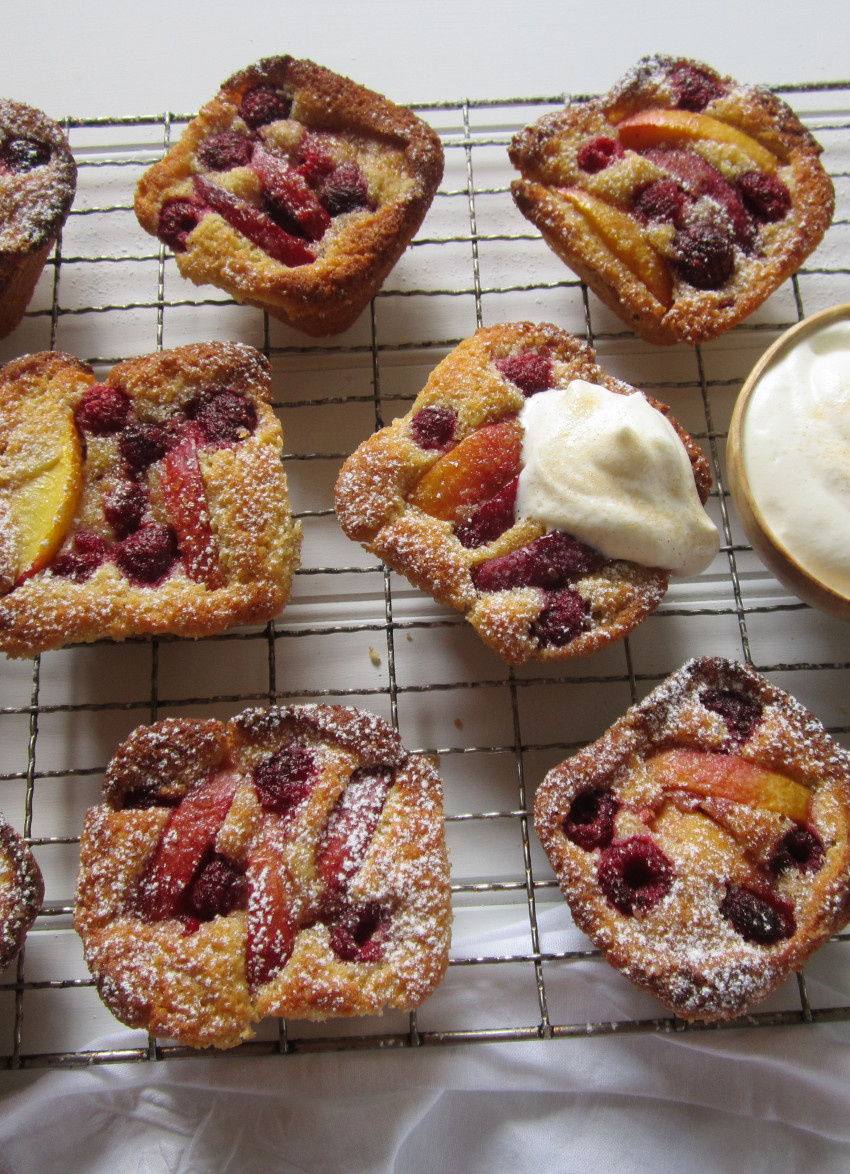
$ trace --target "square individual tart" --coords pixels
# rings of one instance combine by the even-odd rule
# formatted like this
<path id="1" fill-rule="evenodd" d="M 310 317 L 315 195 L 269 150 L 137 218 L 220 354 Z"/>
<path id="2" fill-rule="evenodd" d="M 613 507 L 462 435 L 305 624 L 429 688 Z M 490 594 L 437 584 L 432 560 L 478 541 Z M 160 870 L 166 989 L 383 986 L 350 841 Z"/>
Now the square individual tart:
<path id="1" fill-rule="evenodd" d="M 122 362 L 100 383 L 89 365 L 62 352 L 42 352 L 13 360 L 0 370 L 0 648 L 11 656 L 26 656 L 78 642 L 160 634 L 194 637 L 212 635 L 238 624 L 264 623 L 278 614 L 286 603 L 299 552 L 301 527 L 292 519 L 282 461 L 282 430 L 270 406 L 271 368 L 261 353 L 240 344 L 199 343 Z"/>
<path id="2" fill-rule="evenodd" d="M 513 137 L 508 156 L 523 176 L 511 185 L 518 209 L 539 228 L 547 244 L 617 314 L 642 337 L 653 343 L 700 342 L 716 337 L 752 313 L 816 248 L 832 220 L 834 197 L 832 183 L 820 161 L 821 148 L 788 106 L 766 87 L 741 85 L 699 62 L 661 55 L 642 59 L 608 94 L 545 116 Z"/>
<path id="3" fill-rule="evenodd" d="M 121 1022 L 195 1046 L 230 1047 L 253 1035 L 253 1023 L 266 1015 L 318 1020 L 417 1007 L 441 980 L 447 966 L 450 937 L 450 894 L 439 775 L 426 757 L 406 753 L 394 728 L 375 715 L 343 706 L 307 705 L 248 710 L 224 724 L 215 720 L 169 719 L 136 730 L 117 751 L 106 771 L 103 803 L 88 812 L 82 837 L 75 920 L 100 995 Z"/>
<path id="4" fill-rule="evenodd" d="M 5 337 L 19 324 L 32 297 L 36 284 L 67 217 L 76 191 L 77 167 L 67 140 L 59 125 L 38 109 L 9 99 L 0 99 L 0 338 Z"/>
<path id="5" fill-rule="evenodd" d="M 535 795 L 535 826 L 575 920 L 613 966 L 684 1019 L 726 1020 L 750 1011 L 847 922 L 850 907 L 850 757 L 803 706 L 750 667 L 718 658 L 693 659 L 619 719 L 601 738 L 549 772 Z"/>
<path id="6" fill-rule="evenodd" d="M 166 157 L 148 170 L 138 185 L 135 206 L 140 225 L 173 249 L 180 272 L 195 283 L 219 286 L 238 300 L 255 306 L 314 337 L 339 333 L 352 325 L 384 282 L 423 220 L 443 174 L 443 151 L 438 135 L 418 116 L 358 84 L 309 61 L 285 56 L 265 59 L 231 77 L 191 123 Z"/>
<path id="7" fill-rule="evenodd" d="M 650 614 L 664 596 L 671 572 L 692 575 L 709 563 L 718 549 L 718 533 L 702 508 L 712 484 L 708 464 L 696 443 L 669 417 L 667 407 L 605 373 L 587 345 L 551 324 L 509 323 L 482 329 L 456 347 L 434 370 L 408 412 L 364 441 L 343 465 L 336 486 L 336 512 L 344 532 L 442 603 L 463 612 L 485 642 L 508 662 L 559 659 L 590 653 L 625 635 Z"/>

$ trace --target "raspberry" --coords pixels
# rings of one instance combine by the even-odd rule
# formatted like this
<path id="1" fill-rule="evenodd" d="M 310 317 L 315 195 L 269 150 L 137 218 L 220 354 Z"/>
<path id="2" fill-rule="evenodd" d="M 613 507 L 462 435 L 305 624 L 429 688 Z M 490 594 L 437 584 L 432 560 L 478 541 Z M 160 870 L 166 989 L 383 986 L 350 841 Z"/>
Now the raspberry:
<path id="1" fill-rule="evenodd" d="M 210 443 L 223 444 L 235 443 L 254 431 L 257 423 L 256 407 L 244 394 L 227 389 L 218 390 L 212 389 L 201 393 L 187 408 L 187 414 L 199 427 L 205 439 Z"/>
<path id="2" fill-rule="evenodd" d="M 518 387 L 526 397 L 552 387 L 552 363 L 549 357 L 536 352 L 528 351 L 496 360 L 495 365 L 503 376 Z"/>
<path id="3" fill-rule="evenodd" d="M 382 957 L 390 923 L 388 913 L 375 903 L 370 903 L 362 907 L 347 910 L 343 916 L 330 927 L 330 942 L 332 950 L 343 961 L 376 962 Z"/>
<path id="4" fill-rule="evenodd" d="M 163 457 L 170 446 L 172 438 L 164 428 L 155 424 L 131 424 L 125 428 L 119 440 L 119 452 L 130 475 L 140 475 L 151 465 Z"/>
<path id="5" fill-rule="evenodd" d="M 215 853 L 198 871 L 186 896 L 186 904 L 191 916 L 202 921 L 209 921 L 218 916 L 224 916 L 238 908 L 245 908 L 247 904 L 248 888 L 244 871 L 220 854 Z"/>
<path id="6" fill-rule="evenodd" d="M 605 561 L 599 553 L 570 536 L 553 530 L 525 546 L 506 554 L 480 563 L 472 572 L 473 583 L 479 591 L 497 591 L 520 587 L 558 588 L 598 568 Z"/>
<path id="7" fill-rule="evenodd" d="M 569 643 L 587 627 L 587 604 L 578 592 L 568 587 L 547 593 L 546 603 L 531 628 L 531 636 L 542 647 L 563 647 Z"/>
<path id="8" fill-rule="evenodd" d="M 177 541 L 173 531 L 162 523 L 150 522 L 126 538 L 115 548 L 114 561 L 122 573 L 135 584 L 141 586 L 155 586 L 169 573 L 178 557 Z"/>
<path id="9" fill-rule="evenodd" d="M 790 193 L 784 183 L 776 177 L 760 171 L 749 171 L 742 174 L 737 181 L 737 189 L 748 211 L 759 221 L 771 223 L 784 219 L 791 207 L 792 202 Z"/>
<path id="10" fill-rule="evenodd" d="M 346 162 L 336 166 L 324 183 L 321 192 L 321 201 L 328 213 L 332 216 L 371 207 L 365 177 L 354 162 Z"/>
<path id="11" fill-rule="evenodd" d="M 626 915 L 645 913 L 658 903 L 670 890 L 673 879 L 673 865 L 649 837 L 636 836 L 620 843 L 613 844 L 604 850 L 600 859 L 597 874 L 600 887 L 609 903 Z"/>
<path id="12" fill-rule="evenodd" d="M 316 760 L 314 753 L 301 743 L 294 742 L 285 746 L 269 759 L 258 764 L 253 770 L 253 781 L 258 801 L 263 808 L 284 816 L 308 796 L 315 782 Z"/>
<path id="13" fill-rule="evenodd" d="M 642 153 L 673 177 L 685 194 L 685 214 L 692 201 L 707 197 L 723 211 L 730 222 L 735 241 L 742 249 L 749 250 L 754 243 L 755 229 L 751 218 L 741 199 L 739 192 L 724 177 L 720 171 L 694 151 L 660 146 L 649 149 Z M 682 226 L 678 221 L 676 227 Z"/>
<path id="14" fill-rule="evenodd" d="M 107 544 L 100 537 L 89 531 L 80 531 L 75 537 L 72 550 L 56 557 L 51 565 L 51 570 L 54 575 L 80 583 L 87 581 L 105 560 L 108 552 Z"/>
<path id="15" fill-rule="evenodd" d="M 606 168 L 617 159 L 624 157 L 625 152 L 619 141 L 606 136 L 598 136 L 582 145 L 577 154 L 577 164 L 580 169 L 590 174 L 598 173 Z"/>
<path id="16" fill-rule="evenodd" d="M 321 136 L 310 132 L 305 132 L 296 154 L 297 171 L 314 188 L 334 170 L 335 164 L 332 156 L 325 148 Z"/>
<path id="17" fill-rule="evenodd" d="M 186 251 L 188 234 L 196 227 L 204 213 L 204 207 L 199 202 L 183 198 L 177 198 L 164 201 L 160 212 L 157 229 L 157 236 L 175 252 Z"/>
<path id="18" fill-rule="evenodd" d="M 670 223 L 677 227 L 683 227 L 686 206 L 691 202 L 675 180 L 656 180 L 635 193 L 632 212 L 640 222 L 655 221 Z"/>
<path id="19" fill-rule="evenodd" d="M 763 707 L 757 700 L 735 692 L 729 689 L 715 688 L 706 688 L 700 694 L 700 701 L 706 708 L 722 717 L 731 733 L 739 740 L 746 742 L 762 719 Z"/>
<path id="20" fill-rule="evenodd" d="M 115 433 L 124 428 L 131 408 L 130 398 L 121 390 L 106 384 L 93 384 L 85 391 L 74 413 L 75 422 L 80 430 L 89 432 L 94 435 L 106 435 Z"/>
<path id="21" fill-rule="evenodd" d="M 771 869 L 778 874 L 794 868 L 806 872 L 818 872 L 825 862 L 825 850 L 822 840 L 812 828 L 802 825 L 796 825 L 781 838 L 770 860 Z"/>
<path id="22" fill-rule="evenodd" d="M 146 510 L 148 502 L 147 493 L 143 485 L 130 481 L 122 481 L 108 494 L 104 502 L 104 515 L 120 540 L 139 528 Z"/>
<path id="23" fill-rule="evenodd" d="M 197 151 L 197 157 L 203 166 L 214 171 L 225 171 L 242 166 L 246 166 L 250 163 L 253 150 L 253 145 L 250 139 L 237 131 L 225 131 L 203 140 Z"/>
<path id="24" fill-rule="evenodd" d="M 721 914 L 746 941 L 762 945 L 769 945 L 792 936 L 797 928 L 791 904 L 774 894 L 766 892 L 759 892 L 749 887 L 727 882 L 725 894 L 719 908 Z"/>
<path id="25" fill-rule="evenodd" d="M 718 289 L 728 281 L 734 271 L 735 263 L 734 247 L 727 234 L 721 229 L 709 223 L 697 222 L 687 227 L 677 234 L 674 244 L 675 251 L 673 260 L 676 271 L 683 280 L 700 290 Z"/>
<path id="26" fill-rule="evenodd" d="M 515 516 L 515 504 L 518 486 L 518 477 L 515 477 L 498 493 L 483 505 L 467 520 L 455 526 L 454 533 L 461 545 L 469 550 L 488 544 L 493 541 L 514 524 Z"/>
<path id="27" fill-rule="evenodd" d="M 667 79 L 673 91 L 676 108 L 700 113 L 712 101 L 722 96 L 726 91 L 726 87 L 706 71 L 687 63 L 682 63 L 673 69 Z"/>
<path id="28" fill-rule="evenodd" d="M 562 825 L 566 838 L 585 850 L 589 851 L 595 848 L 607 848 L 612 841 L 614 829 L 614 819 L 620 804 L 609 789 L 594 789 L 579 793 L 573 802 L 569 812 Z"/>
<path id="29" fill-rule="evenodd" d="M 243 96 L 238 113 L 250 128 L 254 129 L 272 122 L 288 118 L 291 110 L 291 101 L 281 92 L 268 83 L 262 83 L 245 92 Z"/>
<path id="30" fill-rule="evenodd" d="M 454 439 L 457 422 L 457 413 L 453 408 L 436 406 L 424 408 L 414 415 L 410 423 L 410 434 L 415 443 L 425 450 L 433 450 L 446 449 Z"/>
<path id="31" fill-rule="evenodd" d="M 45 165 L 51 157 L 51 152 L 48 145 L 29 138 L 8 139 L 0 148 L 0 163 L 4 164 L 9 171 L 17 174 L 30 172 L 36 168 Z"/>

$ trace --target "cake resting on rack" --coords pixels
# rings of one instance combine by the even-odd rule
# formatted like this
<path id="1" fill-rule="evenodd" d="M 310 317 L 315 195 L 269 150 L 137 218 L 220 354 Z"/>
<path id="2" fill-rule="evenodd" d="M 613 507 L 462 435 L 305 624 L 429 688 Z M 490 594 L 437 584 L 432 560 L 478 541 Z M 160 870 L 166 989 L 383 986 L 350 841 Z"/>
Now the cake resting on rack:
<path id="1" fill-rule="evenodd" d="M 850 757 L 800 704 L 749 667 L 717 658 L 693 659 L 615 723 L 603 737 L 548 773 L 536 794 L 534 823 L 576 922 L 615 967 L 686 1020 L 730 1019 L 749 1011 L 804 964 L 813 951 L 844 926 L 850 914 Z"/>
<path id="2" fill-rule="evenodd" d="M 395 730 L 377 716 L 342 706 L 307 705 L 248 710 L 229 721 L 173 719 L 137 729 L 114 755 L 105 775 L 104 802 L 88 812 L 83 832 L 74 921 L 103 1001 L 123 1023 L 197 1047 L 231 1047 L 252 1036 L 254 1022 L 267 1015 L 307 1019 L 376 1014 L 387 1008 L 413 1009 L 438 985 L 447 967 L 450 936 L 450 891 L 443 830 L 441 782 L 429 760 L 406 753 Z"/>
<path id="3" fill-rule="evenodd" d="M 514 323 L 479 330 L 439 364 L 407 413 L 363 442 L 343 466 L 336 485 L 336 513 L 345 532 L 440 602 L 462 611 L 486 643 L 510 663 L 571 657 L 592 652 L 629 632 L 655 609 L 666 591 L 670 573 L 692 575 L 706 567 L 718 550 L 718 534 L 703 508 L 712 482 L 708 464 L 695 442 L 667 415 L 667 408 L 604 372 L 587 345 L 549 324 Z"/>
<path id="4" fill-rule="evenodd" d="M 0 99 L 0 338 L 5 337 L 20 323 L 48 257 L 67 218 L 76 190 L 77 169 L 68 142 L 59 126 L 39 110 L 12 100 Z"/>
<path id="5" fill-rule="evenodd" d="M 831 223 L 834 199 L 832 182 L 820 162 L 820 146 L 787 105 L 767 88 L 741 85 L 699 62 L 667 56 L 643 58 L 607 95 L 545 116 L 514 136 L 508 155 L 523 178 L 513 181 L 512 192 L 519 210 L 540 230 L 546 242 L 634 332 L 653 343 L 700 342 L 716 337 L 752 313 L 816 248 Z"/>
<path id="6" fill-rule="evenodd" d="M 420 226 L 443 174 L 443 154 L 438 135 L 418 116 L 358 84 L 309 61 L 284 57 L 268 58 L 234 75 L 199 113 L 164 159 L 148 170 L 138 186 L 135 205 L 139 223 L 173 250 L 181 273 L 197 284 L 210 283 L 312 336 L 336 334 L 351 326 L 378 290 Z"/>
<path id="7" fill-rule="evenodd" d="M 41 907 L 44 891 L 42 874 L 27 843 L 0 814 L 0 971 L 4 969 L 20 950 L 27 934 Z"/>
<path id="8" fill-rule="evenodd" d="M 30 655 L 70 643 L 167 633 L 193 637 L 212 635 L 237 624 L 266 622 L 285 605 L 299 554 L 300 528 L 292 519 L 282 461 L 282 429 L 270 406 L 270 367 L 261 353 L 240 344 L 199 343 L 117 364 L 102 383 L 88 364 L 61 352 L 43 352 L 14 360 L 0 370 L 0 648 L 12 656 Z"/>

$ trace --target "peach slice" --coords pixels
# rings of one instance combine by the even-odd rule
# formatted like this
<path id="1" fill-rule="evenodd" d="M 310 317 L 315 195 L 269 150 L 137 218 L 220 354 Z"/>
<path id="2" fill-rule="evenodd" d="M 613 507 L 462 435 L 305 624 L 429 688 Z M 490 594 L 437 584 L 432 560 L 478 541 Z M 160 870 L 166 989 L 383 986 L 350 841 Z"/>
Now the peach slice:
<path id="1" fill-rule="evenodd" d="M 715 798 L 724 799 L 784 815 L 797 822 L 806 821 L 811 793 L 808 788 L 784 775 L 759 766 L 738 756 L 686 748 L 675 748 L 658 753 L 646 762 L 647 771 L 662 787 L 688 791 Z"/>
<path id="2" fill-rule="evenodd" d="M 8 590 L 26 576 L 36 573 L 48 565 L 61 545 L 74 517 L 83 484 L 83 460 L 81 444 L 72 415 L 69 411 L 55 414 L 50 420 L 38 415 L 17 424 L 0 459 L 0 508 L 8 534 L 0 568 L 0 589 Z"/>
<path id="3" fill-rule="evenodd" d="M 642 229 L 629 214 L 580 189 L 569 188 L 561 190 L 561 195 L 577 208 L 591 223 L 605 244 L 621 262 L 626 265 L 662 305 L 669 306 L 672 300 L 672 283 L 670 273 L 666 263 L 651 245 Z"/>
<path id="4" fill-rule="evenodd" d="M 775 155 L 750 136 L 734 127 L 711 116 L 684 110 L 651 109 L 637 113 L 619 124 L 618 133 L 623 146 L 637 151 L 666 142 L 683 142 L 704 139 L 737 147 L 747 155 L 757 167 L 770 174 L 776 170 L 778 161 Z"/>
<path id="5" fill-rule="evenodd" d="M 469 508 L 480 504 L 494 495 L 518 472 L 520 462 L 523 429 L 515 417 L 478 428 L 436 462 L 420 480 L 409 497 L 409 503 L 442 520 L 459 521 Z"/>

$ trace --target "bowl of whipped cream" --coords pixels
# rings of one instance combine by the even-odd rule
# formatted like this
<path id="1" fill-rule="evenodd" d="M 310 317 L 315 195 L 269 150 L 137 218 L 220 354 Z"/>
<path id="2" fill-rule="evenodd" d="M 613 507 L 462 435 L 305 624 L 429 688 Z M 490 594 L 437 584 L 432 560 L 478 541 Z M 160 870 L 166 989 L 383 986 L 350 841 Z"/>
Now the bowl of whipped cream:
<path id="1" fill-rule="evenodd" d="M 728 437 L 727 462 L 732 497 L 753 548 L 780 582 L 806 603 L 850 622 L 850 306 L 849 302 L 814 314 L 788 330 L 766 351 L 745 382 L 735 406 Z"/>

